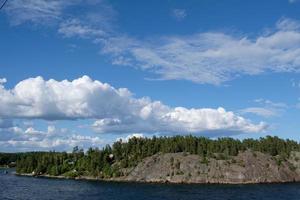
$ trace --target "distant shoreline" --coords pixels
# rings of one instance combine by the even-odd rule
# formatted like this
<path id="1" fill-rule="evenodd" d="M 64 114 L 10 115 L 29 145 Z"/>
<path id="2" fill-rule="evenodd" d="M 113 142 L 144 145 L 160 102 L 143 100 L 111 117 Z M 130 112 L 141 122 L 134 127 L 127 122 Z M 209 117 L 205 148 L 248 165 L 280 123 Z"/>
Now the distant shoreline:
<path id="1" fill-rule="evenodd" d="M 72 177 L 62 176 L 56 176 L 44 174 L 40 175 L 36 175 L 23 173 L 14 173 L 14 175 L 18 176 L 22 176 L 36 178 L 40 178 L 57 179 L 75 180 L 80 180 L 95 181 L 112 182 L 122 182 L 127 183 L 125 182 L 138 183 L 150 183 L 150 182 L 134 181 L 129 181 L 120 179 L 116 179 L 110 178 L 112 179 L 106 179 L 89 176 Z M 156 183 L 154 182 L 152 182 L 152 183 Z M 163 183 L 162 181 L 161 183 Z"/>
<path id="2" fill-rule="evenodd" d="M 241 185 L 270 184 L 283 184 L 296 183 L 300 183 L 300 181 L 282 181 L 266 182 L 262 181 L 258 182 L 253 181 L 243 182 L 186 182 L 182 181 L 180 182 L 160 181 L 132 181 L 119 178 L 114 178 L 106 179 L 88 176 L 83 176 L 72 178 L 73 177 L 60 176 L 46 175 L 48 174 L 39 175 L 35 175 L 23 173 L 14 173 L 14 175 L 18 176 L 22 176 L 36 178 L 58 179 L 72 180 L 95 181 L 107 182 L 126 183 L 139 183 L 160 184 L 200 184 L 207 185 L 205 184 L 214 185 Z"/>

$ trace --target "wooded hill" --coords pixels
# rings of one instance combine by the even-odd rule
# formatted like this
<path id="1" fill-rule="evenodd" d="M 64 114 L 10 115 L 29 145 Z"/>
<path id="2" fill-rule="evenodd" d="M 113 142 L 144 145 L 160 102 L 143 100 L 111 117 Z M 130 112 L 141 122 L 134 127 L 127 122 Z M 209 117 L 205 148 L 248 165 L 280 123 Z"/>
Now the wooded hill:
<path id="1" fill-rule="evenodd" d="M 21 174 L 28 173 L 36 175 L 40 175 L 45 174 L 55 176 L 61 175 L 68 177 L 89 176 L 102 178 L 119 177 L 124 175 L 122 169 L 136 166 L 140 162 L 145 158 L 160 153 L 164 154 L 169 153 L 187 152 L 191 154 L 199 155 L 202 159 L 203 164 L 212 158 L 225 160 L 232 156 L 236 156 L 241 152 L 248 150 L 260 152 L 274 156 L 276 156 L 279 163 L 289 158 L 292 151 L 300 151 L 300 143 L 290 140 L 284 140 L 277 137 L 268 136 L 264 138 L 256 139 L 246 139 L 242 141 L 230 138 L 222 138 L 215 140 L 203 137 L 187 136 L 175 136 L 173 137 L 134 138 L 132 138 L 127 142 L 117 141 L 112 146 L 108 145 L 102 149 L 94 148 L 90 148 L 85 152 L 77 147 L 74 148 L 72 153 L 60 152 L 30 152 L 21 154 L 17 159 L 17 166 L 16 171 Z"/>

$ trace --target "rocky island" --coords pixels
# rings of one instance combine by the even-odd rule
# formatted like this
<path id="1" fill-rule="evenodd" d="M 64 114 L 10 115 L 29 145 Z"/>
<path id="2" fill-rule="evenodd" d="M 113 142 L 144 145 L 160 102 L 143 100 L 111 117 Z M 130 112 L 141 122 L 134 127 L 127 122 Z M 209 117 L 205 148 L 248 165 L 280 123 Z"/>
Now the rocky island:
<path id="1" fill-rule="evenodd" d="M 16 170 L 18 175 L 41 176 L 63 178 L 87 179 L 114 181 L 152 182 L 169 183 L 212 183 L 235 184 L 264 183 L 295 182 L 300 181 L 300 147 L 299 143 L 289 140 L 284 140 L 277 137 L 271 137 L 261 138 L 257 140 L 251 139 L 247 139 L 242 141 L 229 138 L 222 138 L 215 140 L 202 137 L 186 136 L 175 136 L 177 137 L 145 138 L 133 138 L 126 142 L 119 141 L 110 146 L 109 145 L 102 149 L 92 148 L 85 152 L 77 147 L 75 147 L 72 153 L 60 152 L 34 152 L 24 153 L 18 157 Z"/>

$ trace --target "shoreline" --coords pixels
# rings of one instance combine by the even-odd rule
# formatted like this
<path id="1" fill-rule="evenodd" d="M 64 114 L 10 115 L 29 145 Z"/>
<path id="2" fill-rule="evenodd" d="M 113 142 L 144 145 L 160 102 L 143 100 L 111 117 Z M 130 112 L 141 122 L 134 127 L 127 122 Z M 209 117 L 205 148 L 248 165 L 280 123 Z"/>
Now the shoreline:
<path id="1" fill-rule="evenodd" d="M 87 176 L 75 177 L 75 178 L 63 176 L 56 176 L 44 174 L 42 175 L 35 175 L 23 173 L 16 173 L 15 171 L 14 175 L 18 176 L 22 176 L 36 178 L 58 179 L 72 180 L 93 181 L 106 182 L 125 183 L 129 183 L 158 184 L 171 184 L 178 185 L 182 184 L 193 185 L 191 184 L 200 185 L 245 185 L 266 184 L 283 184 L 296 183 L 300 183 L 300 181 L 287 181 L 265 182 L 261 181 L 255 182 L 256 181 L 244 182 L 183 182 L 185 181 L 179 182 L 174 182 L 166 180 L 167 181 L 132 181 L 118 178 L 116 179 L 113 178 L 109 179 L 103 179 L 95 177 Z"/>

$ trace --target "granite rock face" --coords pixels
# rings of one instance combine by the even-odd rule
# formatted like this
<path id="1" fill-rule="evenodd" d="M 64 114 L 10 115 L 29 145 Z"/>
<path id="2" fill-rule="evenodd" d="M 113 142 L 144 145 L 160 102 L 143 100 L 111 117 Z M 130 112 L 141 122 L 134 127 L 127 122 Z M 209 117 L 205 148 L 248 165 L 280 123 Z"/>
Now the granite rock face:
<path id="1" fill-rule="evenodd" d="M 237 156 L 226 158 L 211 158 L 207 159 L 197 155 L 193 155 L 186 153 L 173 153 L 159 154 L 146 158 L 135 167 L 130 169 L 122 169 L 125 176 L 117 178 L 115 180 L 125 181 L 148 182 L 160 182 L 183 183 L 219 183 L 234 184 L 257 183 L 266 183 L 289 182 L 300 181 L 300 152 L 293 152 L 288 160 L 280 160 L 279 157 L 275 157 L 258 152 L 246 151 L 244 152 L 240 152 Z"/>

